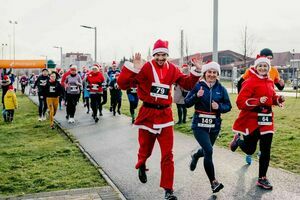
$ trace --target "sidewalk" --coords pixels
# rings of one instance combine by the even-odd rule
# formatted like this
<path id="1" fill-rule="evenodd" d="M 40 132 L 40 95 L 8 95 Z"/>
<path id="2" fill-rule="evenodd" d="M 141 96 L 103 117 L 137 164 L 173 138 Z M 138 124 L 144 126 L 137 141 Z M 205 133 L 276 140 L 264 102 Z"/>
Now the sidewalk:
<path id="1" fill-rule="evenodd" d="M 153 153 L 147 163 L 148 173 L 148 182 L 145 184 L 140 183 L 137 174 L 137 170 L 134 168 L 137 157 L 138 142 L 137 141 L 137 129 L 132 127 L 130 123 L 130 119 L 124 115 L 113 117 L 112 114 L 105 110 L 97 125 L 92 119 L 90 114 L 87 114 L 81 103 L 77 107 L 75 118 L 75 124 L 68 124 L 65 118 L 65 110 L 59 111 L 55 117 L 62 127 L 72 134 L 93 159 L 101 166 L 103 171 L 106 173 L 127 199 L 145 200 L 150 200 L 163 199 L 163 190 L 159 188 L 160 174 L 160 152 L 159 145 L 156 143 Z M 258 172 L 258 162 L 253 162 L 251 166 L 245 165 L 244 156 L 237 153 L 233 153 L 224 148 L 214 147 L 214 161 L 217 179 L 221 181 L 225 187 L 219 194 L 213 195 L 202 164 L 203 159 L 200 159 L 197 168 L 194 172 L 189 171 L 188 164 L 189 164 L 191 151 L 199 147 L 193 137 L 176 132 L 175 137 L 174 151 L 175 171 L 175 193 L 179 199 L 189 200 L 210 199 L 291 199 L 300 199 L 300 176 L 278 169 L 269 167 L 268 176 L 274 187 L 273 191 L 264 191 L 255 186 Z"/>

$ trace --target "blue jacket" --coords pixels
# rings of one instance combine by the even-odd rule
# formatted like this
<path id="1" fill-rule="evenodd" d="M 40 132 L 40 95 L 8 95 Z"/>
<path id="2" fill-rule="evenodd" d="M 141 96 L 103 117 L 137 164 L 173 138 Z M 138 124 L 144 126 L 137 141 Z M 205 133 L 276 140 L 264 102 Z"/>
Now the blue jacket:
<path id="1" fill-rule="evenodd" d="M 192 124 L 192 129 L 204 129 L 208 131 L 216 132 L 220 131 L 221 127 L 221 113 L 225 113 L 230 111 L 232 107 L 230 101 L 227 91 L 220 83 L 218 80 L 217 81 L 213 86 L 212 88 L 209 88 L 207 84 L 203 81 L 198 82 L 195 86 L 188 94 L 185 99 L 185 103 L 186 107 L 190 107 L 194 105 L 194 107 L 197 112 L 194 113 Z M 215 126 L 214 128 L 210 128 L 198 127 L 198 123 L 200 122 L 199 114 L 199 110 L 200 112 L 211 113 L 215 113 L 216 117 L 215 122 Z M 218 110 L 213 110 L 211 106 L 211 105 L 213 101 L 214 101 L 219 104 L 219 106 Z M 197 92 L 200 90 L 201 86 L 204 91 L 204 93 L 202 97 L 197 97 Z"/>

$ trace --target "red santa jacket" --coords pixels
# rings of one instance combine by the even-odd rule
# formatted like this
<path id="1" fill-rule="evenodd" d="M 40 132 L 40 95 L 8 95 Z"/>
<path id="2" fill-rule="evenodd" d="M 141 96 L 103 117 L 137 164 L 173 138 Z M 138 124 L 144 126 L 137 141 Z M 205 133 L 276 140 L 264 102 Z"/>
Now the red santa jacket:
<path id="1" fill-rule="evenodd" d="M 261 134 L 274 133 L 274 116 L 272 110 L 272 105 L 280 105 L 279 98 L 276 94 L 274 88 L 274 84 L 272 80 L 268 76 L 264 77 L 257 74 L 254 68 L 250 68 L 250 78 L 246 80 L 243 84 L 242 88 L 237 98 L 236 103 L 240 111 L 238 118 L 235 121 L 233 125 L 233 131 L 236 133 L 240 133 L 244 135 L 252 134 L 255 129 L 259 128 Z M 264 96 L 268 98 L 264 104 L 260 103 L 260 98 Z"/>
<path id="2" fill-rule="evenodd" d="M 198 80 L 199 80 L 200 74 L 192 70 L 190 75 L 186 75 L 181 72 L 175 65 L 167 61 L 164 66 L 158 66 L 154 60 L 153 60 L 144 64 L 140 71 L 135 70 L 132 63 L 126 62 L 123 68 L 117 81 L 119 87 L 123 90 L 129 89 L 133 81 L 137 83 L 138 87 L 137 91 L 139 99 L 146 103 L 154 105 L 159 105 L 167 108 L 164 109 L 159 109 L 151 108 L 143 106 L 140 108 L 139 113 L 134 124 L 140 128 L 145 129 L 155 134 L 160 133 L 161 129 L 162 128 L 174 125 L 171 107 L 172 101 L 172 97 L 171 90 L 172 84 L 176 83 L 188 90 L 192 89 Z M 169 88 L 167 93 L 165 93 L 164 98 L 158 97 L 153 96 L 153 89 L 157 82 L 162 85 Z M 153 68 L 155 71 L 154 73 Z"/>
<path id="3" fill-rule="evenodd" d="M 91 94 L 95 93 L 99 93 L 103 92 L 102 84 L 104 81 L 104 77 L 101 72 L 96 72 L 96 73 L 92 71 L 88 73 L 87 76 L 86 80 L 88 84 L 88 88 L 89 88 Z"/>

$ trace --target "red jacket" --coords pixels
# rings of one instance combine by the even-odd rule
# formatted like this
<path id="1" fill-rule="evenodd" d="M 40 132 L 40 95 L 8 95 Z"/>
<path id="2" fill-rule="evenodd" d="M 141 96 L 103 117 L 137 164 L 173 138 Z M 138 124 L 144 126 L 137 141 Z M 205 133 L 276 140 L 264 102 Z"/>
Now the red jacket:
<path id="1" fill-rule="evenodd" d="M 90 89 L 90 93 L 99 93 L 103 92 L 102 84 L 104 81 L 104 77 L 101 72 L 96 72 L 95 74 L 92 70 L 91 72 L 87 74 L 87 78 L 86 80 L 88 84 L 88 88 Z"/>
<path id="2" fill-rule="evenodd" d="M 255 129 L 259 128 L 261 134 L 274 133 L 274 118 L 272 110 L 272 105 L 278 105 L 283 102 L 279 102 L 279 96 L 277 96 L 274 89 L 274 85 L 273 81 L 266 76 L 266 77 L 259 76 L 256 72 L 254 68 L 250 68 L 250 77 L 244 82 L 241 90 L 238 96 L 236 101 L 237 107 L 241 110 L 238 117 L 233 125 L 233 132 L 240 133 L 245 135 L 252 134 Z M 264 104 L 260 103 L 260 98 L 264 96 L 268 98 Z M 260 125 L 258 121 L 268 122 L 269 119 L 272 122 L 267 125 Z M 269 114 L 270 116 L 268 120 L 267 118 L 258 120 L 260 116 L 266 116 Z"/>
<path id="3" fill-rule="evenodd" d="M 65 87 L 65 81 L 67 76 L 70 75 L 70 74 L 71 73 L 69 69 L 68 71 L 64 73 L 61 79 L 61 85 L 64 89 Z"/>
<path id="4" fill-rule="evenodd" d="M 199 79 L 200 74 L 194 71 L 192 71 L 190 76 L 183 74 L 174 64 L 167 62 L 161 67 L 157 65 L 155 61 L 151 61 L 156 72 L 158 76 L 160 83 L 169 86 L 170 89 L 167 95 L 167 99 L 157 98 L 150 95 L 151 91 L 152 83 L 155 82 L 154 78 L 154 74 L 150 62 L 145 63 L 141 70 L 138 72 L 134 69 L 132 63 L 125 63 L 123 68 L 117 81 L 119 87 L 123 90 L 130 88 L 132 82 L 134 81 L 137 83 L 138 87 L 137 91 L 139 99 L 147 103 L 164 106 L 169 106 L 168 108 L 162 109 L 156 109 L 142 106 L 135 122 L 135 125 L 143 129 L 145 129 L 155 134 L 160 133 L 161 129 L 162 128 L 174 125 L 171 107 L 170 106 L 172 103 L 172 93 L 171 95 L 172 84 L 176 83 L 188 90 L 192 89 L 196 83 Z"/>

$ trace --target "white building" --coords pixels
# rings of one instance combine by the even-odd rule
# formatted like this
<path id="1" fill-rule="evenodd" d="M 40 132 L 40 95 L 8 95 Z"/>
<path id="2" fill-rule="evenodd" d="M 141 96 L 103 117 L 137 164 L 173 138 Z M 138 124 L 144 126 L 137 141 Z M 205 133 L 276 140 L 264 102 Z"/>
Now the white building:
<path id="1" fill-rule="evenodd" d="M 71 53 L 73 52 L 69 53 L 63 54 L 62 62 L 64 67 L 64 69 L 68 69 L 68 67 L 72 64 L 77 65 L 80 70 L 82 70 L 82 67 L 85 66 L 89 67 L 93 65 L 94 62 L 91 56 L 91 54 L 79 53 Z"/>

